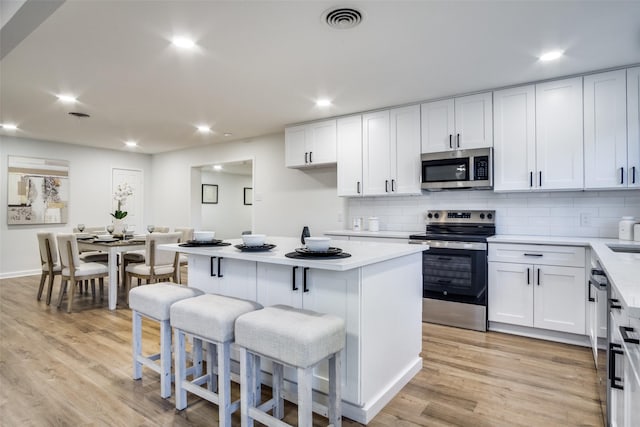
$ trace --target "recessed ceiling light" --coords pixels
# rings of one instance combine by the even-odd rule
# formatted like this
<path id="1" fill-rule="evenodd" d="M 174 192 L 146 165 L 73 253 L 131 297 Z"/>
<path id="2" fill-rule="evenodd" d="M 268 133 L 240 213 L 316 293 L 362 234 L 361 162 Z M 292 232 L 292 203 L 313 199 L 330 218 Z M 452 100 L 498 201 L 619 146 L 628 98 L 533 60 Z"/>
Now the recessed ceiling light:
<path id="1" fill-rule="evenodd" d="M 223 135 L 226 137 L 232 136 L 232 133 L 230 132 L 225 132 Z"/>
<path id="2" fill-rule="evenodd" d="M 213 169 L 218 171 L 221 170 L 222 170 L 222 166 L 220 165 L 215 165 L 214 164 Z"/>
<path id="3" fill-rule="evenodd" d="M 127 140 L 129 141 L 125 141 L 125 145 L 128 147 L 137 147 L 137 142 L 132 140 Z"/>
<path id="4" fill-rule="evenodd" d="M 195 46 L 195 42 L 193 40 L 186 37 L 180 37 L 182 36 L 178 37 L 174 37 L 171 42 L 177 47 L 185 49 L 190 49 L 194 47 Z"/>
<path id="5" fill-rule="evenodd" d="M 8 123 L 6 123 L 1 125 L 0 125 L 3 129 L 8 130 L 17 130 L 17 125 Z"/>
<path id="6" fill-rule="evenodd" d="M 72 104 L 77 102 L 77 98 L 76 98 L 73 96 L 64 94 L 60 94 L 56 96 L 61 102 L 65 103 Z"/>
<path id="7" fill-rule="evenodd" d="M 197 125 L 197 130 L 202 133 L 209 133 L 211 132 L 211 128 L 209 126 L 203 125 L 199 125 L 198 127 Z"/>
<path id="8" fill-rule="evenodd" d="M 551 51 L 543 54 L 538 58 L 542 61 L 551 61 L 559 58 L 564 55 L 564 51 L 560 50 L 554 50 L 556 51 Z"/>
<path id="9" fill-rule="evenodd" d="M 316 101 L 316 105 L 319 107 L 326 107 L 331 105 L 331 101 L 328 99 L 319 99 Z"/>

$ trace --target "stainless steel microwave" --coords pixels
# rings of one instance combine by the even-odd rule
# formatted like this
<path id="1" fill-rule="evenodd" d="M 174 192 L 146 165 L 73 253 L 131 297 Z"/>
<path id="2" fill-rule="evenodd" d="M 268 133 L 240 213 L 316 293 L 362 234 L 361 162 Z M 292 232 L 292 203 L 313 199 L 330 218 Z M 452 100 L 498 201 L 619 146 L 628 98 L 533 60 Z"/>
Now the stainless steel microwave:
<path id="1" fill-rule="evenodd" d="M 493 189 L 493 173 L 492 148 L 479 148 L 481 149 L 459 150 L 422 154 L 422 182 L 421 187 L 429 191 L 451 189 Z"/>

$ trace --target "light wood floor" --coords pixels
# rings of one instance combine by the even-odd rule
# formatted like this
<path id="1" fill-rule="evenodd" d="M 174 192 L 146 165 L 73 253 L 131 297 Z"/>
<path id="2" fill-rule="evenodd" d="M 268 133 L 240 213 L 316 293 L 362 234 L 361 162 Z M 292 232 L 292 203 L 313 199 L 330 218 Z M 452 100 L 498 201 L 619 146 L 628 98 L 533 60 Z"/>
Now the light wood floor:
<path id="1" fill-rule="evenodd" d="M 35 300 L 39 276 L 0 280 L 0 425 L 5 426 L 171 426 L 217 426 L 217 411 L 214 405 L 190 396 L 188 409 L 176 413 L 173 398 L 165 400 L 159 397 L 159 380 L 156 374 L 146 369 L 141 381 L 131 380 L 130 310 L 121 307 L 113 312 L 106 309 L 107 301 L 92 300 L 90 295 L 77 295 L 72 314 Z M 601 426 L 602 422 L 597 398 L 595 369 L 589 349 L 496 333 L 483 333 L 427 324 L 423 324 L 423 370 L 371 421 L 370 426 Z M 154 323 L 144 321 L 145 350 L 157 349 L 158 329 Z M 285 421 L 295 424 L 295 405 L 287 404 Z M 326 419 L 317 416 L 314 425 L 326 425 Z M 343 424 L 349 426 L 358 424 L 346 419 Z M 234 415 L 234 425 L 239 425 L 239 417 Z"/>

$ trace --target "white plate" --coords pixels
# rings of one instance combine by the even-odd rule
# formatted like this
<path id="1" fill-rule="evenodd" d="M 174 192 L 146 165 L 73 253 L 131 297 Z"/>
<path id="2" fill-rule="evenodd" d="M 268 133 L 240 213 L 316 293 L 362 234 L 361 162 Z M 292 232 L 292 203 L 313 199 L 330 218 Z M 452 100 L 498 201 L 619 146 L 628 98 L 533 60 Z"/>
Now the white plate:
<path id="1" fill-rule="evenodd" d="M 111 236 L 97 236 L 95 239 L 95 241 L 102 242 L 108 242 L 117 240 L 117 239 Z"/>

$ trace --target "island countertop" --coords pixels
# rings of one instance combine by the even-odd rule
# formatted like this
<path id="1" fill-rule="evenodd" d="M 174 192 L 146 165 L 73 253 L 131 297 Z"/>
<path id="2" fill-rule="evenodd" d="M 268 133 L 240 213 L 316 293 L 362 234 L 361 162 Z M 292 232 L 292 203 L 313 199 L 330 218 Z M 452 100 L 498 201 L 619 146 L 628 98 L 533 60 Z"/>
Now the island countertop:
<path id="1" fill-rule="evenodd" d="M 215 257 L 222 257 L 275 264 L 308 267 L 336 271 L 345 271 L 421 252 L 430 248 L 425 245 L 415 245 L 396 243 L 363 242 L 355 241 L 336 241 L 331 243 L 331 247 L 338 247 L 352 256 L 346 258 L 334 259 L 310 258 L 289 258 L 284 255 L 297 249 L 303 247 L 299 238 L 283 237 L 267 237 L 266 244 L 276 244 L 276 247 L 268 251 L 259 252 L 251 251 L 242 251 L 234 246 L 242 244 L 242 239 L 230 239 L 224 241 L 232 244 L 228 246 L 196 247 L 185 247 L 178 244 L 169 244 L 159 245 L 160 249 L 174 251 L 186 254 L 201 255 Z"/>

